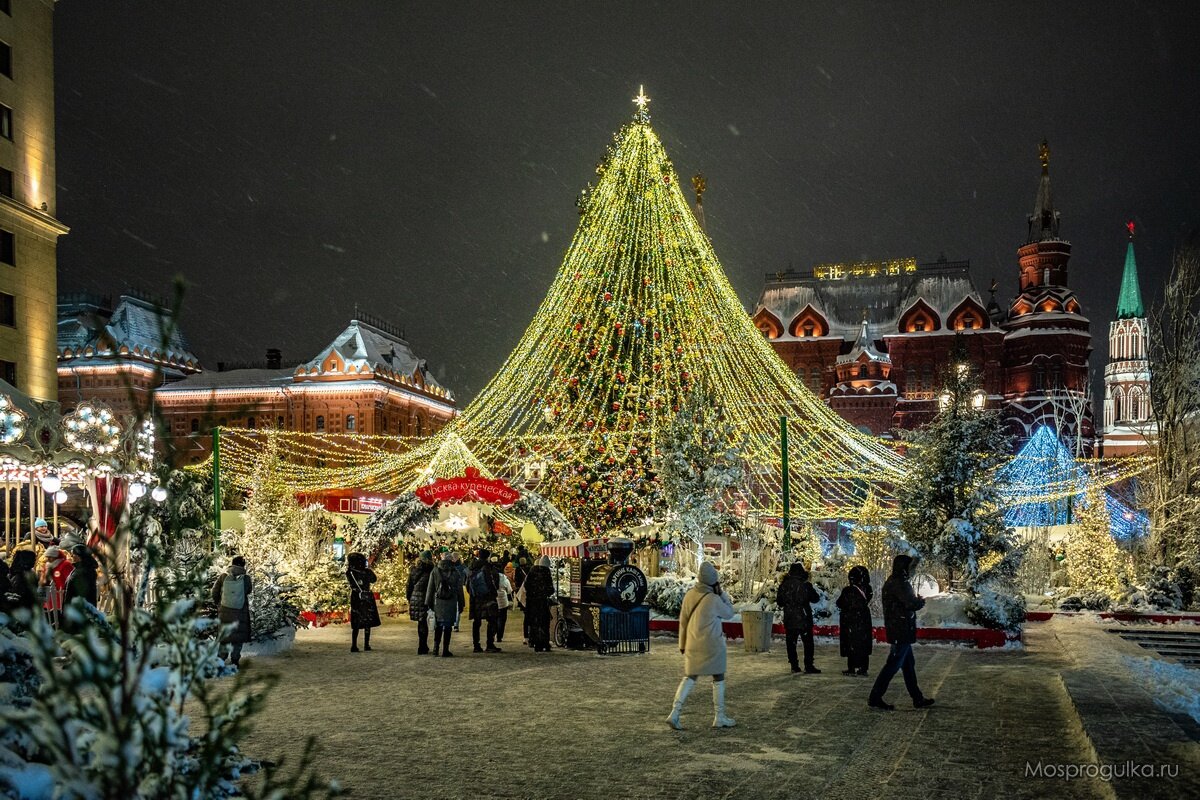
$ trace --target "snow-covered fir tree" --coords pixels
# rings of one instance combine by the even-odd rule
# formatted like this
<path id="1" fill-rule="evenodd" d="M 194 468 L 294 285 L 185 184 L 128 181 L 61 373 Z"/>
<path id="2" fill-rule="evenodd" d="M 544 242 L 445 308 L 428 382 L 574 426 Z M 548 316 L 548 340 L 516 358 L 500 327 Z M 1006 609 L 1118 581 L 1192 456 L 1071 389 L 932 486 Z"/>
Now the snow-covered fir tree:
<path id="1" fill-rule="evenodd" d="M 1107 596 L 1110 601 L 1117 599 L 1121 591 L 1119 578 L 1120 557 L 1117 545 L 1112 536 L 1110 515 L 1105 502 L 1105 493 L 1097 480 L 1089 481 L 1082 507 L 1076 506 L 1076 526 L 1070 533 L 1065 546 L 1066 567 L 1069 581 L 1073 592 L 1080 595 L 1099 594 Z"/>
<path id="2" fill-rule="evenodd" d="M 660 442 L 654 463 L 668 515 L 668 528 L 677 532 L 696 548 L 698 558 L 702 560 L 703 539 L 707 535 L 720 533 L 733 525 L 734 519 L 727 504 L 731 491 L 744 484 L 746 473 L 740 437 L 710 393 L 700 386 L 694 386 Z"/>
<path id="3" fill-rule="evenodd" d="M 1008 440 L 998 413 L 984 409 L 985 396 L 966 358 L 955 359 L 946 373 L 937 416 L 926 426 L 906 434 L 909 476 L 897 489 L 901 532 L 927 562 L 944 571 L 951 585 L 973 591 L 982 581 L 994 582 L 1014 575 L 1022 554 L 1010 529 L 1006 528 L 1000 506 L 1002 488 L 996 478 L 997 468 L 1007 460 Z"/>
<path id="4" fill-rule="evenodd" d="M 98 555 L 116 601 L 108 617 L 79 599 L 65 611 L 63 631 L 52 628 L 43 613 L 15 612 L 15 621 L 0 617 L 0 624 L 23 626 L 22 652 L 36 673 L 37 692 L 21 696 L 8 693 L 0 701 L 0 795 L 40 800 L 55 798 L 126 798 L 133 800 L 191 798 L 332 796 L 329 788 L 304 767 L 286 774 L 277 766 L 263 769 L 240 752 L 239 744 L 272 684 L 271 678 L 253 673 L 215 681 L 223 667 L 218 655 L 218 622 L 201 614 L 201 599 L 208 591 L 206 558 L 189 571 L 178 569 L 158 540 L 143 533 L 161 528 L 149 520 L 150 505 L 137 502 L 115 537 L 143 554 L 137 572 L 121 571 L 115 547 L 104 547 Z M 168 514 L 161 539 L 169 542 L 182 533 L 184 517 Z M 171 580 L 155 580 L 158 572 L 171 568 Z"/>

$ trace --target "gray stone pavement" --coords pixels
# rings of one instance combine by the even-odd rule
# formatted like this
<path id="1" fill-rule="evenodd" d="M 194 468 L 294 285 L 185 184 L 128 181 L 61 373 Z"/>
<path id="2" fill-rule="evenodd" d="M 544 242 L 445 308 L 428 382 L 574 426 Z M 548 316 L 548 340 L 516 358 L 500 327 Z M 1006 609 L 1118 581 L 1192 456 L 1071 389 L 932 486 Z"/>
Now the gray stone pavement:
<path id="1" fill-rule="evenodd" d="M 871 679 L 843 677 L 835 644 L 818 644 L 819 675 L 791 675 L 779 639 L 770 654 L 748 654 L 731 642 L 728 672 L 728 711 L 739 723 L 733 730 L 712 731 L 711 689 L 700 683 L 684 709 L 685 732 L 674 732 L 664 724 L 682 662 L 672 638 L 656 638 L 648 655 L 608 657 L 562 650 L 537 656 L 520 644 L 520 617 L 511 620 L 504 654 L 472 655 L 467 631 L 456 635 L 452 660 L 415 655 L 415 625 L 389 620 L 373 637 L 373 653 L 348 653 L 349 631 L 343 626 L 301 632 L 291 654 L 253 659 L 246 669 L 278 672 L 281 678 L 243 751 L 255 758 L 296 755 L 309 734 L 318 738 L 317 768 L 363 797 L 628 798 L 1114 798 L 1113 787 L 1097 778 L 1067 780 L 1027 776 L 1026 764 L 1094 764 L 1098 758 L 1080 724 L 1060 673 L 1073 665 L 1060 639 L 1031 625 L 1029 649 L 993 652 L 917 646 L 917 664 L 923 690 L 939 701 L 933 709 L 917 712 L 907 702 L 899 675 L 888 693 L 898 710 L 887 714 L 865 707 Z M 1185 797 L 1166 781 L 1140 792 L 1140 798 Z M 881 667 L 887 649 L 877 645 L 871 673 Z"/>

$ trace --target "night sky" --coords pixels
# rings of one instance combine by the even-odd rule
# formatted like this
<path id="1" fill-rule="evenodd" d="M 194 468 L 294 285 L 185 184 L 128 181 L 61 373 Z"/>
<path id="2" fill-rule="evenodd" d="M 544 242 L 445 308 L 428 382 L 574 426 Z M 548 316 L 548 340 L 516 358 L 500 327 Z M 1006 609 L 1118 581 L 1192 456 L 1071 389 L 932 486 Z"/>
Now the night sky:
<path id="1" fill-rule="evenodd" d="M 1190 3 L 878 3 L 816 9 L 807 3 L 532 3 L 270 2 L 105 2 L 62 0 L 56 6 L 58 215 L 73 231 L 59 243 L 59 289 L 117 294 L 132 286 L 166 296 L 176 274 L 189 281 L 183 326 L 203 363 L 261 360 L 267 347 L 280 347 L 289 363 L 311 358 L 343 328 L 356 306 L 397 323 L 440 380 L 468 400 L 495 372 L 530 320 L 555 273 L 578 219 L 574 203 L 611 136 L 629 118 L 640 82 L 652 100 L 652 121 L 683 179 L 700 170 L 708 177 L 705 211 L 717 254 L 745 303 L 752 307 L 767 272 L 822 262 L 899 257 L 969 259 L 981 290 L 995 276 L 1004 302 L 1016 289 L 1016 248 L 1023 243 L 1039 174 L 1036 145 L 1047 137 L 1063 237 L 1073 242 L 1072 283 L 1094 325 L 1093 370 L 1102 371 L 1124 255 L 1126 219 L 1137 220 L 1144 294 L 1157 295 L 1173 250 L 1194 236 L 1200 220 L 1200 17 Z"/>

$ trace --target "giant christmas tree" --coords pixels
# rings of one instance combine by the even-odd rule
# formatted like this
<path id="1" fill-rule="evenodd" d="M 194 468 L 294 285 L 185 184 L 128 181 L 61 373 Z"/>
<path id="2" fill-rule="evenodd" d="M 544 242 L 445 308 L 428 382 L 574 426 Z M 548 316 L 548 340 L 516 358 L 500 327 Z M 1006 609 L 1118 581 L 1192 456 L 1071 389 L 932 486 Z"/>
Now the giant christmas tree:
<path id="1" fill-rule="evenodd" d="M 541 491 L 591 531 L 622 527 L 662 509 L 651 457 L 691 387 L 701 385 L 726 412 L 744 446 L 750 469 L 749 502 L 777 512 L 781 486 L 779 417 L 789 417 L 792 495 L 798 513 L 807 517 L 856 516 L 863 484 L 889 483 L 897 478 L 899 461 L 890 449 L 851 428 L 804 388 L 751 323 L 684 196 L 672 164 L 649 122 L 648 99 L 640 92 L 634 119 L 617 133 L 597 169 L 598 183 L 579 198 L 580 223 L 559 271 L 533 321 L 499 372 L 453 426 L 476 454 L 503 475 L 529 459 L 550 465 Z"/>

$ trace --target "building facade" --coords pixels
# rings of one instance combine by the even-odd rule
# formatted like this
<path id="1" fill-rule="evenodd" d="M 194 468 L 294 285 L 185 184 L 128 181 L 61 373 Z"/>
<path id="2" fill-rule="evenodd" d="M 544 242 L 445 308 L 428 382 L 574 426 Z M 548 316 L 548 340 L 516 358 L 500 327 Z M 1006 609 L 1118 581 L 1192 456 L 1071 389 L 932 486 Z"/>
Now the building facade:
<path id="1" fill-rule="evenodd" d="M 883 436 L 924 424 L 936 413 L 943 373 L 961 353 L 974 365 L 981 382 L 981 404 L 1002 411 L 1019 445 L 1041 424 L 1052 424 L 1063 438 L 1089 445 L 1093 436 L 1088 391 L 1089 323 L 1068 284 L 1069 243 L 1058 237 L 1060 216 L 1053 204 L 1048 170 L 1049 150 L 1043 142 L 1041 176 L 1025 243 L 1018 250 L 1017 295 L 1004 309 L 995 299 L 995 282 L 985 298 L 972 281 L 968 261 L 919 264 L 915 259 L 820 265 L 809 272 L 787 271 L 770 276 L 754 313 L 754 322 L 805 384 L 849 422 L 864 431 Z"/>
<path id="2" fill-rule="evenodd" d="M 148 408 L 152 392 L 165 383 L 174 382 L 201 371 L 201 366 L 163 303 L 135 294 L 122 295 L 114 305 L 110 299 L 82 293 L 61 297 L 58 306 L 57 344 L 59 401 L 67 412 L 83 401 L 102 402 L 119 415 L 132 416 Z"/>
<path id="3" fill-rule="evenodd" d="M 1147 439 L 1152 439 L 1156 429 L 1151 404 L 1148 350 L 1148 324 L 1142 300 L 1134 250 L 1134 222 L 1128 222 L 1127 226 L 1129 233 L 1120 293 L 1115 318 L 1109 325 L 1109 360 L 1105 367 L 1102 451 L 1105 457 L 1118 457 L 1137 453 L 1148 447 Z"/>
<path id="4" fill-rule="evenodd" d="M 55 218 L 56 204 L 53 34 L 53 3 L 49 0 L 12 0 L 0 4 L 0 377 L 34 399 L 56 400 L 58 385 L 55 354 L 57 288 L 56 239 L 69 230 Z"/>
<path id="5" fill-rule="evenodd" d="M 200 372 L 161 387 L 156 396 L 181 463 L 196 463 L 206 459 L 211 449 L 212 427 L 267 428 L 312 433 L 429 436 L 449 422 L 457 413 L 453 395 L 430 375 L 425 361 L 416 356 L 398 330 L 380 321 L 354 320 L 320 353 L 296 367 L 283 367 L 279 350 L 269 350 L 267 367 Z"/>

